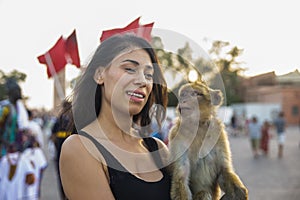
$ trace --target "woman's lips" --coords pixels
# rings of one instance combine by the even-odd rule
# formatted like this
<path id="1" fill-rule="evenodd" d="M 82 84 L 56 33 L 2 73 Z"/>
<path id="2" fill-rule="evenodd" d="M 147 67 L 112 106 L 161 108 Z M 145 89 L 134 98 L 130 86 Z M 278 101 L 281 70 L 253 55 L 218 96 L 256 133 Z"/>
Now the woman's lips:
<path id="1" fill-rule="evenodd" d="M 131 101 L 136 102 L 140 102 L 144 101 L 145 95 L 143 92 L 139 91 L 127 91 L 127 93 L 126 91 L 127 95 L 129 95 Z"/>

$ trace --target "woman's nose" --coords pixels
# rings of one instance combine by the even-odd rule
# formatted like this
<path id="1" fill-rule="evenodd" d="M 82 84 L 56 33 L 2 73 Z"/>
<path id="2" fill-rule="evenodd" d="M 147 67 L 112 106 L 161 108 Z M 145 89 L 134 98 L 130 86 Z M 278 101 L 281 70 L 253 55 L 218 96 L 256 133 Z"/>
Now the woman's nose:
<path id="1" fill-rule="evenodd" d="M 138 72 L 135 78 L 134 83 L 135 84 L 140 86 L 144 86 L 148 83 L 147 82 L 146 78 L 143 72 L 139 72 L 139 74 Z"/>

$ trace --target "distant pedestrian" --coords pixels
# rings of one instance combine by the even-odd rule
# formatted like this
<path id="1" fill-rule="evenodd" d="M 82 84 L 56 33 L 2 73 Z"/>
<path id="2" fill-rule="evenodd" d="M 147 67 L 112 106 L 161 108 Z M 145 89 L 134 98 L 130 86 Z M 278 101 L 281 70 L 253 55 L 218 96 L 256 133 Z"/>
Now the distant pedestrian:
<path id="1" fill-rule="evenodd" d="M 252 117 L 252 120 L 249 122 L 248 127 L 249 137 L 250 135 L 251 146 L 254 158 L 258 158 L 259 154 L 259 147 L 261 136 L 261 125 L 258 121 L 256 117 Z"/>
<path id="2" fill-rule="evenodd" d="M 231 124 L 230 122 L 232 130 L 232 134 L 235 136 L 237 136 L 237 120 L 236 115 L 234 112 L 233 115 L 231 117 Z"/>
<path id="3" fill-rule="evenodd" d="M 17 148 L 20 149 L 22 142 L 22 137 L 24 130 L 28 123 L 28 118 L 27 113 L 24 112 L 24 104 L 20 101 L 22 98 L 22 93 L 21 89 L 16 80 L 11 78 L 12 79 L 7 79 L 5 85 L 8 97 L 9 98 L 1 101 L 0 102 L 0 157 L 6 155 L 6 150 L 10 144 L 14 143 L 17 144 Z"/>
<path id="4" fill-rule="evenodd" d="M 0 169 L 0 199 L 3 200 L 30 200 L 34 199 L 28 196 L 27 189 L 30 185 L 34 184 L 35 180 L 34 171 L 28 159 L 24 157 L 22 153 L 17 149 L 17 143 L 10 143 L 7 149 L 7 154 L 1 158 L 0 163 L 1 168 Z"/>
<path id="5" fill-rule="evenodd" d="M 260 145 L 261 149 L 266 157 L 267 155 L 268 157 L 269 150 L 269 146 L 270 134 L 269 129 L 270 131 L 270 123 L 267 121 L 265 121 L 261 129 L 261 140 Z"/>
<path id="6" fill-rule="evenodd" d="M 65 99 L 62 103 L 62 107 L 59 115 L 57 119 L 52 128 L 52 134 L 51 138 L 55 146 L 55 150 L 56 154 L 55 158 L 56 166 L 56 170 L 58 174 L 58 178 L 59 190 L 61 198 L 61 199 L 65 199 L 67 197 L 66 196 L 63 189 L 60 174 L 59 163 L 62 145 L 66 138 L 71 135 L 71 132 L 67 130 L 69 129 L 68 124 L 69 124 L 71 119 L 70 120 L 69 115 L 65 115 L 65 111 L 71 107 L 71 103 L 66 100 Z"/>
<path id="7" fill-rule="evenodd" d="M 34 120 L 33 112 L 31 110 L 27 109 L 28 117 L 29 117 L 28 130 L 30 135 L 34 136 L 36 140 L 39 144 L 39 145 L 42 149 L 44 146 L 44 134 L 41 127 L 39 123 Z"/>
<path id="8" fill-rule="evenodd" d="M 299 118 L 298 126 L 299 128 L 299 133 L 300 131 L 300 116 Z M 298 147 L 300 148 L 300 140 L 299 143 Z"/>
<path id="9" fill-rule="evenodd" d="M 275 118 L 274 124 L 276 128 L 278 144 L 278 158 L 282 158 L 283 156 L 283 151 L 285 140 L 286 123 L 286 121 L 284 117 L 284 113 L 282 112 L 281 111 L 276 119 Z"/>
<path id="10" fill-rule="evenodd" d="M 45 155 L 38 142 L 35 136 L 30 136 L 29 138 L 30 142 L 29 147 L 24 150 L 23 155 L 30 163 L 34 171 L 35 178 L 35 182 L 27 188 L 27 196 L 32 198 L 30 199 L 36 199 L 36 200 L 40 199 L 41 193 L 41 183 L 43 175 L 44 172 L 48 165 Z"/>

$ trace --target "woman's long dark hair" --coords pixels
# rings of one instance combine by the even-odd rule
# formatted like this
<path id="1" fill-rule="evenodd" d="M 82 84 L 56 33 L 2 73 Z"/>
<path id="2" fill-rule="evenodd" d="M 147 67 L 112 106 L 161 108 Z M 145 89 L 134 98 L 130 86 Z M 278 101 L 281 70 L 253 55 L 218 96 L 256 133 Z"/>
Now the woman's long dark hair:
<path id="1" fill-rule="evenodd" d="M 94 77 L 96 70 L 100 67 L 109 67 L 113 59 L 121 53 L 128 49 L 135 47 L 140 48 L 146 51 L 150 57 L 154 68 L 153 87 L 147 102 L 141 112 L 133 117 L 133 122 L 137 123 L 142 127 L 148 126 L 151 122 L 151 117 L 149 112 L 153 104 L 158 104 L 160 109 L 155 109 L 157 120 L 160 123 L 165 115 L 165 112 L 167 104 L 167 91 L 166 82 L 154 51 L 150 44 L 145 40 L 131 34 L 127 34 L 123 35 L 116 35 L 106 40 L 100 44 L 76 86 L 70 99 L 72 100 L 72 109 L 71 107 L 66 111 L 71 115 L 73 112 L 73 118 L 71 126 L 75 126 L 77 130 L 80 130 L 87 125 L 96 119 L 101 110 L 101 86 L 95 82 Z"/>

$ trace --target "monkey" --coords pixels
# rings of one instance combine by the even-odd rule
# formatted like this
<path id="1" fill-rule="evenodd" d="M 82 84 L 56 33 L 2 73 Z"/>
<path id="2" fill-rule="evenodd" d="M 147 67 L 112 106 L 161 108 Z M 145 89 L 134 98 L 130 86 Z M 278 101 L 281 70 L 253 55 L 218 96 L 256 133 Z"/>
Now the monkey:
<path id="1" fill-rule="evenodd" d="M 169 132 L 170 165 L 169 169 L 172 177 L 171 186 L 171 196 L 172 200 L 215 200 L 219 199 L 224 200 L 248 200 L 248 190 L 234 170 L 231 157 L 231 151 L 224 123 L 218 118 L 216 113 L 217 109 L 223 102 L 223 96 L 221 91 L 209 88 L 205 82 L 187 83 L 180 87 L 179 92 L 179 101 L 176 110 L 178 117 L 174 125 Z"/>

